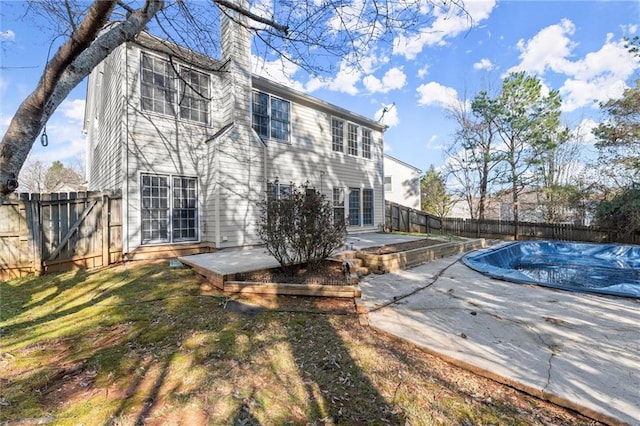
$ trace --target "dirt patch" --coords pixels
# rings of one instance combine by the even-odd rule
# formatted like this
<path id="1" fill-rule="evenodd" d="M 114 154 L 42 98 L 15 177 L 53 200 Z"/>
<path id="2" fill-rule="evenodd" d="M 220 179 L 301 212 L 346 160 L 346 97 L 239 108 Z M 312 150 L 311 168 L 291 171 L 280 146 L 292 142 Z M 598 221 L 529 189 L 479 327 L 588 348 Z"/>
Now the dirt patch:
<path id="1" fill-rule="evenodd" d="M 315 270 L 310 270 L 305 264 L 293 266 L 287 272 L 281 268 L 277 268 L 236 274 L 235 280 L 239 281 L 265 283 L 282 283 L 305 284 L 340 285 L 347 285 L 351 283 L 344 271 L 343 262 L 327 260 L 320 264 L 319 268 Z"/>
<path id="2" fill-rule="evenodd" d="M 368 254 L 390 254 L 420 248 L 422 248 L 444 243 L 442 240 L 428 239 L 420 239 L 422 240 L 411 241 L 402 243 L 398 243 L 372 247 L 362 249 L 361 251 Z"/>

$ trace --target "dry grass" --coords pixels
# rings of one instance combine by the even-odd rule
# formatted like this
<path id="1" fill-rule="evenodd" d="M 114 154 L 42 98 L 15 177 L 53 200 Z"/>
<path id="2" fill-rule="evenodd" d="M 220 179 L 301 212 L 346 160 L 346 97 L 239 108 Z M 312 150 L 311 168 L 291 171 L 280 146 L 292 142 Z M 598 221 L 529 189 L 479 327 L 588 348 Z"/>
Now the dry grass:
<path id="1" fill-rule="evenodd" d="M 80 271 L 1 282 L 0 422 L 51 422 L 55 424 L 103 424 L 122 425 L 145 424 L 265 424 L 393 424 L 406 425 L 454 424 L 555 425 L 592 424 L 587 419 L 449 365 L 410 345 L 374 332 L 358 324 L 351 301 L 286 297 L 257 298 L 234 300 L 220 294 L 204 291 L 200 280 L 188 269 L 171 269 L 166 265 L 137 263 L 90 271 Z"/>

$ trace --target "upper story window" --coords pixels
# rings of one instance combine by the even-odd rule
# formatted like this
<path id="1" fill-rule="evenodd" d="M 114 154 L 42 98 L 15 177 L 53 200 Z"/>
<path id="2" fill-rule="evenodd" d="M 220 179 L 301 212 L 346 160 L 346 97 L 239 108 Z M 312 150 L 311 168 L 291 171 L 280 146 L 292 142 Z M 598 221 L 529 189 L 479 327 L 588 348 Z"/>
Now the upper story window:
<path id="1" fill-rule="evenodd" d="M 392 176 L 385 176 L 384 179 L 384 191 L 387 192 L 392 192 Z"/>
<path id="2" fill-rule="evenodd" d="M 175 101 L 175 75 L 169 63 L 162 59 L 145 54 L 142 55 L 141 101 L 142 109 L 168 115 L 175 115 L 174 105 Z"/>
<path id="3" fill-rule="evenodd" d="M 254 130 L 261 136 L 265 138 L 273 138 L 282 141 L 289 141 L 290 127 L 290 102 L 267 94 L 262 92 L 253 92 L 252 103 L 252 121 Z"/>
<path id="4" fill-rule="evenodd" d="M 358 156 L 358 126 L 352 123 L 348 123 L 348 155 Z"/>
<path id="5" fill-rule="evenodd" d="M 344 121 L 332 117 L 332 150 L 338 152 L 344 152 Z"/>
<path id="6" fill-rule="evenodd" d="M 365 158 L 370 159 L 371 157 L 371 150 L 372 134 L 371 130 L 366 128 L 362 128 L 362 156 Z"/>
<path id="7" fill-rule="evenodd" d="M 181 76 L 180 112 L 181 117 L 187 119 L 204 123 L 209 123 L 209 104 L 208 99 L 210 99 L 209 76 L 194 70 L 185 68 L 181 70 Z"/>
<path id="8" fill-rule="evenodd" d="M 346 153 L 351 156 L 362 156 L 363 158 L 370 159 L 372 155 L 372 130 L 341 119 L 332 117 L 331 122 L 332 146 L 332 150 L 336 152 L 345 152 L 345 136 L 346 138 Z"/>
<path id="9" fill-rule="evenodd" d="M 141 96 L 141 106 L 143 110 L 155 112 L 167 115 L 174 115 L 179 114 L 180 118 L 207 124 L 209 119 L 210 79 L 209 75 L 181 66 L 179 68 L 179 77 L 177 76 L 173 66 L 167 60 L 143 53 L 142 57 Z"/>

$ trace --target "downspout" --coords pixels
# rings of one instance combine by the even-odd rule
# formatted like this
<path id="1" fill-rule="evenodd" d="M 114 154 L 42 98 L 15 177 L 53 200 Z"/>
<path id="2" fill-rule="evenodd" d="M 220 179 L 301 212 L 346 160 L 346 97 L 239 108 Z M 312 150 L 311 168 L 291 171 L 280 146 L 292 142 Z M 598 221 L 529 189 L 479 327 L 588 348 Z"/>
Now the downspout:
<path id="1" fill-rule="evenodd" d="M 123 82 L 125 95 L 123 101 L 123 105 L 125 112 L 125 128 L 124 135 L 125 143 L 123 155 L 124 171 L 124 192 L 122 195 L 122 211 L 123 231 L 122 238 L 124 238 L 123 245 L 123 256 L 129 253 L 129 222 L 128 218 L 129 210 L 128 204 L 129 192 L 129 180 L 128 157 L 129 150 L 128 146 L 129 132 L 129 120 L 128 101 L 129 97 L 128 60 L 128 43 L 124 43 L 125 52 L 124 69 L 125 77 Z"/>
<path id="2" fill-rule="evenodd" d="M 220 248 L 221 241 L 220 228 L 220 169 L 219 146 L 218 139 L 214 140 L 215 145 L 214 150 L 214 168 L 215 166 L 214 175 L 215 188 L 214 191 L 214 205 L 215 219 L 214 223 L 215 231 L 215 240 L 214 240 L 216 248 Z"/>

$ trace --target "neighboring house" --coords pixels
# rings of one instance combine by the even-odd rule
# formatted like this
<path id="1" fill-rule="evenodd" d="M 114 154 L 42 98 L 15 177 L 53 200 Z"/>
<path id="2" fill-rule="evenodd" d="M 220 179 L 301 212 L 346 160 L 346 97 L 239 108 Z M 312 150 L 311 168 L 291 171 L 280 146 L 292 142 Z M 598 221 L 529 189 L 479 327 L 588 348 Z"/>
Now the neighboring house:
<path id="1" fill-rule="evenodd" d="M 546 201 L 540 191 L 532 190 L 528 190 L 519 194 L 519 222 L 547 223 Z M 485 220 L 492 220 L 513 221 L 513 207 L 512 194 L 510 190 L 503 190 L 496 194 L 489 195 L 486 200 L 485 215 Z M 559 223 L 578 225 L 587 225 L 591 224 L 595 210 L 595 204 L 585 200 L 579 208 L 567 208 L 560 205 L 555 205 L 557 215 L 560 219 Z M 447 217 L 463 218 L 468 219 L 470 216 L 468 205 L 465 200 L 457 200 Z M 475 197 L 474 202 L 477 210 L 478 199 Z"/>
<path id="2" fill-rule="evenodd" d="M 258 205 L 267 195 L 285 196 L 291 184 L 307 184 L 332 200 L 335 216 L 348 218 L 348 232 L 376 230 L 384 221 L 383 162 L 383 125 L 377 122 L 252 74 L 250 70 L 250 36 L 248 31 L 227 17 L 221 24 L 222 59 L 216 61 L 145 34 L 115 50 L 89 75 L 85 122 L 87 137 L 87 169 L 89 190 L 119 190 L 122 194 L 123 253 L 128 254 L 147 246 L 170 245 L 172 250 L 218 248 L 260 244 L 256 225 L 260 214 Z"/>
<path id="3" fill-rule="evenodd" d="M 421 170 L 397 159 L 385 153 L 384 158 L 384 194 L 385 200 L 415 209 L 420 210 L 420 178 Z"/>

